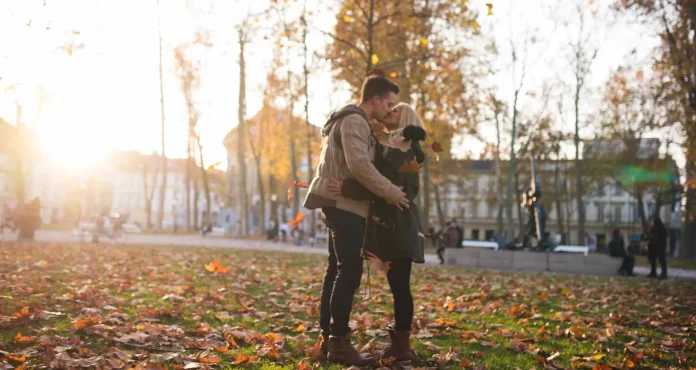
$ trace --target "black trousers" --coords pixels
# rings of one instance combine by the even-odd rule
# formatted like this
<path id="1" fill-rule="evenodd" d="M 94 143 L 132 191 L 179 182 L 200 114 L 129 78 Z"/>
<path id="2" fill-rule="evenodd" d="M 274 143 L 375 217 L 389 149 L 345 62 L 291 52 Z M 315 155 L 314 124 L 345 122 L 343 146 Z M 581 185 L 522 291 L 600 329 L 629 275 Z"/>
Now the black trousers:
<path id="1" fill-rule="evenodd" d="M 656 266 L 658 258 L 662 270 L 661 274 L 667 276 L 666 248 L 657 246 L 653 247 L 654 246 L 649 246 L 648 255 L 649 262 L 651 266 L 651 270 L 650 275 L 652 276 L 656 275 Z"/>
<path id="2" fill-rule="evenodd" d="M 349 319 L 352 308 L 353 300 L 356 291 L 359 287 L 363 269 L 363 261 L 361 255 L 361 251 L 366 225 L 365 218 L 349 212 L 334 208 L 322 208 L 322 217 L 327 226 L 329 233 L 329 252 L 328 263 L 322 287 L 320 315 L 320 326 L 324 335 L 343 336 L 349 333 Z"/>
<path id="3" fill-rule="evenodd" d="M 620 270 L 629 275 L 633 274 L 633 270 L 635 265 L 635 256 L 631 254 L 626 253 L 624 256 L 622 256 L 623 261 Z"/>
<path id="4" fill-rule="evenodd" d="M 412 264 L 412 259 L 399 259 L 393 261 L 387 275 L 388 282 L 393 295 L 394 305 L 395 329 L 401 331 L 410 331 L 414 312 L 414 304 L 410 288 L 410 279 Z"/>

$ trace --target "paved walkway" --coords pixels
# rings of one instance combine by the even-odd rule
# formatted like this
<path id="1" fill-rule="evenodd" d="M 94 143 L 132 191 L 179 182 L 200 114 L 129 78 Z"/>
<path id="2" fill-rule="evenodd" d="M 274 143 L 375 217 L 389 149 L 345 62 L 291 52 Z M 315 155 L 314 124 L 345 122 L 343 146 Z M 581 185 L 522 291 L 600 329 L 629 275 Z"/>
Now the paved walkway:
<path id="1" fill-rule="evenodd" d="M 124 243 L 133 244 L 187 246 L 199 246 L 221 248 L 231 248 L 253 250 L 281 251 L 301 253 L 329 254 L 324 245 L 314 247 L 294 245 L 264 241 L 231 239 L 218 237 L 203 237 L 198 234 L 129 234 Z M 81 239 L 68 231 L 51 231 L 37 230 L 35 237 L 36 241 L 57 242 L 77 242 Z M 696 280 L 696 270 L 669 269 L 670 278 Z M 425 263 L 433 265 L 440 263 L 436 254 L 425 254 Z M 646 276 L 649 272 L 649 268 L 641 266 L 635 266 L 634 273 L 638 276 Z M 15 241 L 17 236 L 6 231 L 0 235 L 0 241 Z M 104 244 L 110 243 L 107 239 Z"/>

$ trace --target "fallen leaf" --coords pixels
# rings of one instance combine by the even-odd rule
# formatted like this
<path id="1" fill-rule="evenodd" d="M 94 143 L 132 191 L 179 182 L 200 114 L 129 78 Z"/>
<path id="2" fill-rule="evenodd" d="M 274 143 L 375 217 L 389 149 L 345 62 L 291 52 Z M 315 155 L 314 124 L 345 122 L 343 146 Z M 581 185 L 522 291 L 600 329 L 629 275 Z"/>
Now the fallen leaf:
<path id="1" fill-rule="evenodd" d="M 18 343 L 24 344 L 29 343 L 31 343 L 35 341 L 35 337 L 31 337 L 23 336 L 19 331 L 15 337 L 15 342 Z"/>
<path id="2" fill-rule="evenodd" d="M 30 315 L 29 308 L 30 307 L 26 306 L 22 308 L 21 308 L 19 312 L 15 312 L 14 315 L 17 318 L 25 318 L 29 316 Z"/>

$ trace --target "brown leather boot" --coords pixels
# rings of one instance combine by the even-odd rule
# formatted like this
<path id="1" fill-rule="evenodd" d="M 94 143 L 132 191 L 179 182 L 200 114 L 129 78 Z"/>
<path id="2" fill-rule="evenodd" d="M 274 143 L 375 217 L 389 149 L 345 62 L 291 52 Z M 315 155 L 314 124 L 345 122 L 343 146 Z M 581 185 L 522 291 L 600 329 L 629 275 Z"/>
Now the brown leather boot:
<path id="1" fill-rule="evenodd" d="M 324 333 L 322 333 L 320 339 L 321 337 L 321 343 L 320 347 L 321 353 L 321 359 L 324 360 L 327 358 L 328 353 L 328 349 L 329 335 Z"/>
<path id="2" fill-rule="evenodd" d="M 329 361 L 339 363 L 343 365 L 367 366 L 374 363 L 375 359 L 371 357 L 362 357 L 359 353 L 352 345 L 350 341 L 350 335 L 344 336 L 330 336 L 328 344 L 328 355 L 327 357 Z"/>
<path id="3" fill-rule="evenodd" d="M 396 362 L 401 362 L 413 360 L 418 358 L 417 355 L 410 346 L 410 331 L 399 331 L 392 329 L 387 329 L 391 340 L 391 343 L 387 349 L 382 353 L 382 359 L 394 358 Z"/>

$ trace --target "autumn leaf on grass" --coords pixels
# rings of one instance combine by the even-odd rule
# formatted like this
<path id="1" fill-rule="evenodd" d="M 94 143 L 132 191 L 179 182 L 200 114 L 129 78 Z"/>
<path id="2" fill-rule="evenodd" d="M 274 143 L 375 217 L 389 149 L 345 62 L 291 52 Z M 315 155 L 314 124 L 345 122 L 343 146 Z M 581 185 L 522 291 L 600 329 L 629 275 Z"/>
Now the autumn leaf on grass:
<path id="1" fill-rule="evenodd" d="M 384 262 L 375 255 L 369 252 L 366 252 L 367 256 L 370 261 L 372 265 L 376 270 L 380 270 L 386 273 L 390 270 L 391 265 L 391 261 Z"/>
<path id="2" fill-rule="evenodd" d="M 10 362 L 20 363 L 24 363 L 26 360 L 26 356 L 24 355 L 9 354 L 8 353 L 7 358 Z"/>
<path id="3" fill-rule="evenodd" d="M 94 317 L 88 317 L 86 318 L 77 320 L 73 325 L 74 330 L 75 329 L 83 329 L 87 327 L 95 325 L 99 323 L 99 319 Z"/>
<path id="4" fill-rule="evenodd" d="M 204 264 L 205 269 L 210 272 L 217 273 L 225 273 L 229 271 L 231 267 L 226 267 L 220 266 L 220 259 L 217 260 L 209 264 Z"/>
<path id="5" fill-rule="evenodd" d="M 410 174 L 417 174 L 419 173 L 422 166 L 418 162 L 415 158 L 410 161 L 403 164 L 399 170 L 399 172 Z"/>
<path id="6" fill-rule="evenodd" d="M 242 364 L 251 364 L 255 362 L 258 358 L 257 356 L 247 356 L 240 352 L 241 353 L 238 353 L 233 364 L 237 365 Z"/>
<path id="7" fill-rule="evenodd" d="M 304 215 L 302 212 L 298 212 L 298 213 L 295 218 L 288 221 L 290 225 L 291 229 L 296 229 L 300 222 L 302 222 L 304 219 Z"/>
<path id="8" fill-rule="evenodd" d="M 300 332 L 303 332 L 305 330 L 305 326 L 301 323 L 300 323 L 297 328 L 296 328 L 292 331 L 298 333 Z"/>
<path id="9" fill-rule="evenodd" d="M 30 313 L 29 312 L 29 308 L 28 306 L 26 306 L 19 310 L 19 312 L 15 312 L 14 315 L 17 318 L 24 318 L 29 317 Z"/>
<path id="10" fill-rule="evenodd" d="M 19 331 L 15 337 L 15 342 L 18 343 L 24 344 L 28 343 L 32 343 L 35 339 L 35 337 L 29 337 L 23 336 Z"/>
<path id="11" fill-rule="evenodd" d="M 296 181 L 294 182 L 295 186 L 296 186 L 300 188 L 308 188 L 308 186 L 307 182 L 301 181 Z"/>

